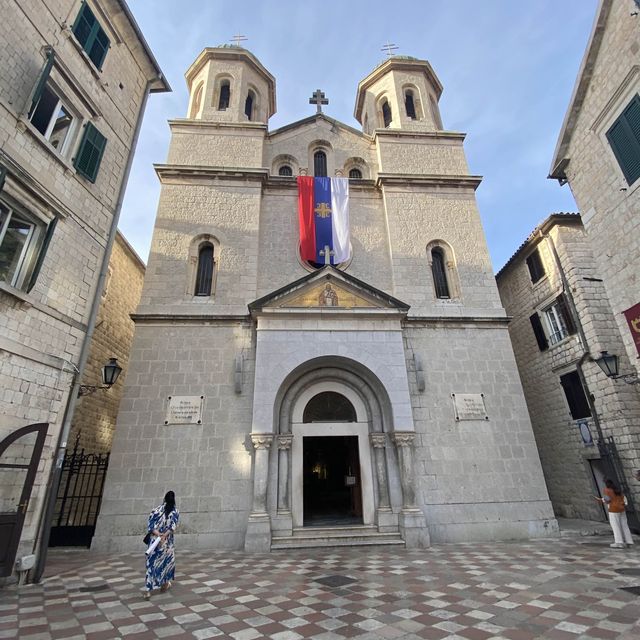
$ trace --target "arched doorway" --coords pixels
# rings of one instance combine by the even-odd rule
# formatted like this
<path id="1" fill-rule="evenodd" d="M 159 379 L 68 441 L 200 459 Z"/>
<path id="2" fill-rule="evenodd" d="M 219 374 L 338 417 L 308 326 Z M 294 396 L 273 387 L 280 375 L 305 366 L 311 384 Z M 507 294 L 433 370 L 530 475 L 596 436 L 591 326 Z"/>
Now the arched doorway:
<path id="1" fill-rule="evenodd" d="M 374 501 L 373 478 L 369 438 L 369 423 L 365 406 L 360 396 L 344 383 L 337 381 L 323 381 L 312 384 L 299 394 L 292 408 L 291 424 L 292 442 L 292 497 L 291 508 L 294 527 L 333 526 L 343 526 L 374 523 Z"/>

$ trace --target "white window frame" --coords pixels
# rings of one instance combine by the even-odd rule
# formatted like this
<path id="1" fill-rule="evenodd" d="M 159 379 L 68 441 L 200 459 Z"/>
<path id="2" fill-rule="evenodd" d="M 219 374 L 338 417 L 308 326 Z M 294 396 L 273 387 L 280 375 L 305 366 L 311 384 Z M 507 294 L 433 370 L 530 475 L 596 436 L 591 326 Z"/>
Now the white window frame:
<path id="1" fill-rule="evenodd" d="M 549 345 L 552 346 L 557 344 L 569 336 L 569 333 L 566 327 L 562 316 L 559 312 L 557 303 L 552 303 L 552 304 L 544 308 L 542 312 L 545 322 Z"/>
<path id="2" fill-rule="evenodd" d="M 76 110 L 68 106 L 69 102 L 64 95 L 50 79 L 47 79 L 43 92 L 44 96 L 44 90 L 48 90 L 57 98 L 57 102 L 51 116 L 44 134 L 39 131 L 31 121 L 40 104 L 42 95 L 34 107 L 32 112 L 27 118 L 30 124 L 35 130 L 41 136 L 47 141 L 52 149 L 62 157 L 67 157 L 69 150 L 72 145 L 81 119 Z M 62 106 L 71 117 L 71 121 L 68 132 L 62 145 L 58 148 L 54 147 L 50 140 L 56 120 L 56 116 Z"/>
<path id="3" fill-rule="evenodd" d="M 4 200 L 0 200 L 0 205 L 8 214 L 6 220 L 0 229 L 0 247 L 1 247 L 11 220 L 15 214 L 23 218 L 31 225 L 31 229 L 23 246 L 13 275 L 8 284 L 17 289 L 23 288 L 25 281 L 29 275 L 29 271 L 37 252 L 39 243 L 46 229 L 46 223 L 37 216 L 22 209 L 14 206 Z"/>

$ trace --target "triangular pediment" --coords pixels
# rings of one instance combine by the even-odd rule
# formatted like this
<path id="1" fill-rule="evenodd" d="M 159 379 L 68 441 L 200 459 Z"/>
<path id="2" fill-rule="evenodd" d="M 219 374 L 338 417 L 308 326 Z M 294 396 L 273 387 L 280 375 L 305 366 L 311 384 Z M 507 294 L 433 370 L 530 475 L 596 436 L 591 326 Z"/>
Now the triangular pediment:
<path id="1" fill-rule="evenodd" d="M 326 266 L 321 269 L 259 299 L 249 305 L 250 311 L 275 310 L 316 310 L 320 311 L 361 310 L 383 311 L 388 310 L 404 313 L 409 309 L 408 305 L 369 285 L 331 266 Z"/>
<path id="2" fill-rule="evenodd" d="M 344 134 L 351 135 L 360 140 L 368 138 L 364 133 L 340 121 L 321 113 L 313 115 L 297 121 L 290 123 L 268 133 L 268 136 L 272 141 L 285 134 L 298 134 L 302 133 L 306 130 L 316 130 L 320 133 L 326 134 L 333 133 L 340 131 Z"/>

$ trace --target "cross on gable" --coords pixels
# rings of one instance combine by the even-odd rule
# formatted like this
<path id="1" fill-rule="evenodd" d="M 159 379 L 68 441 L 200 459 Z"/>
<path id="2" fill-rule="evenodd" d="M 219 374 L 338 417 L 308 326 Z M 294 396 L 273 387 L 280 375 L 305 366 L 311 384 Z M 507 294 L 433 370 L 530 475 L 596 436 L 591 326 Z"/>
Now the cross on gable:
<path id="1" fill-rule="evenodd" d="M 326 105 L 330 102 L 325 98 L 325 94 L 318 88 L 312 95 L 312 96 L 309 100 L 309 104 L 316 104 L 317 108 L 317 113 L 322 113 L 322 105 Z"/>
<path id="2" fill-rule="evenodd" d="M 388 40 L 387 43 L 380 49 L 386 53 L 389 58 L 393 55 L 393 51 L 397 50 L 399 47 L 396 45 L 391 43 L 390 44 Z"/>

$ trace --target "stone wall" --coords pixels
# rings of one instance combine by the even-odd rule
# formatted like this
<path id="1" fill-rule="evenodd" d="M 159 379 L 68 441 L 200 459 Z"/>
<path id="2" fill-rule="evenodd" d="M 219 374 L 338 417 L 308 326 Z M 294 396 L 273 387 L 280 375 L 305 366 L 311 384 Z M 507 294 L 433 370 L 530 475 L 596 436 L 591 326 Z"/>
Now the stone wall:
<path id="1" fill-rule="evenodd" d="M 105 453 L 110 451 L 119 406 L 127 376 L 129 357 L 135 326 L 130 316 L 137 308 L 140 298 L 145 269 L 144 264 L 119 231 L 109 262 L 109 274 L 102 296 L 90 352 L 82 382 L 88 385 L 100 384 L 102 367 L 114 356 L 123 370 L 115 385 L 107 391 L 100 390 L 78 400 L 73 419 L 69 442 L 72 447 L 77 439 L 80 447 L 89 452 Z"/>
<path id="2" fill-rule="evenodd" d="M 15 287 L 4 281 L 0 285 L 0 438 L 32 422 L 50 423 L 23 530 L 19 553 L 32 552 L 52 459 L 96 291 L 99 272 L 142 105 L 148 81 L 158 81 L 158 90 L 166 90 L 165 82 L 157 80 L 157 69 L 141 45 L 140 39 L 116 0 L 103 0 L 96 15 L 112 43 L 100 71 L 96 69 L 70 30 L 81 7 L 81 0 L 64 0 L 54 3 L 39 0 L 9 1 L 2 3 L 0 66 L 7 72 L 0 74 L 0 164 L 9 170 L 0 197 L 46 224 L 56 217 L 57 223 L 33 289 L 27 292 L 25 283 Z M 55 149 L 27 119 L 31 98 L 45 64 L 45 48 L 53 45 L 56 59 L 49 78 L 76 121 L 62 150 Z M 108 142 L 94 183 L 77 173 L 73 163 L 85 122 L 93 122 Z"/>
<path id="3" fill-rule="evenodd" d="M 629 185 L 625 179 L 605 134 L 622 111 L 640 90 L 640 25 L 631 12 L 637 9 L 630 1 L 603 2 L 610 10 L 604 29 L 604 34 L 593 68 L 589 70 L 590 78 L 585 98 L 578 112 L 566 157 L 570 159 L 566 172 L 570 187 L 581 212 L 584 225 L 590 240 L 597 267 L 597 275 L 604 281 L 612 312 L 624 341 L 625 351 L 617 354 L 626 356 L 621 362 L 621 369 L 628 371 L 633 367 L 638 372 L 638 355 L 622 312 L 640 302 L 640 278 L 637 267 L 640 260 L 640 217 L 637 212 L 640 207 L 640 179 Z"/>

